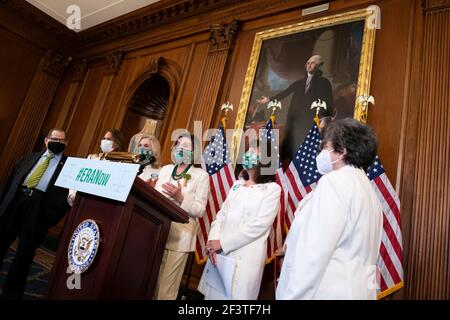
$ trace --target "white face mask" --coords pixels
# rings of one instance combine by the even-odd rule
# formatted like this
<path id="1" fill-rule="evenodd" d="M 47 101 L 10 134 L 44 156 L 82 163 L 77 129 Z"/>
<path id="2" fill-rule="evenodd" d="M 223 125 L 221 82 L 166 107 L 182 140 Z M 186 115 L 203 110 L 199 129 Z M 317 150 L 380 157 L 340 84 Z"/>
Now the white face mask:
<path id="1" fill-rule="evenodd" d="M 326 150 L 322 150 L 316 158 L 316 162 L 318 171 L 321 175 L 324 175 L 332 171 L 333 171 L 333 164 L 340 160 L 341 159 L 338 159 L 334 161 L 332 161 L 330 151 Z"/>
<path id="2" fill-rule="evenodd" d="M 108 153 L 113 151 L 113 141 L 109 140 L 103 139 L 101 141 L 101 149 L 103 153 Z"/>

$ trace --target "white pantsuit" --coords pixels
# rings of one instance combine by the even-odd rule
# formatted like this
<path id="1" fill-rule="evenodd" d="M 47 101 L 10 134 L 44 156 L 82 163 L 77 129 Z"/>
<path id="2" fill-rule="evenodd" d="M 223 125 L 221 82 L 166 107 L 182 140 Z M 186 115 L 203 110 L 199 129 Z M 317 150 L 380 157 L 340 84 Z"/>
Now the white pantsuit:
<path id="1" fill-rule="evenodd" d="M 382 207 L 364 171 L 348 165 L 325 175 L 319 181 L 317 187 L 311 194 L 300 203 L 296 211 L 294 220 L 285 242 L 286 246 L 286 252 L 276 292 L 276 299 L 376 299 L 375 270 L 381 241 L 382 229 Z"/>
<path id="2" fill-rule="evenodd" d="M 197 218 L 203 216 L 206 206 L 209 190 L 209 175 L 203 170 L 192 166 L 188 171 L 191 177 L 189 180 L 183 179 L 178 180 L 182 188 L 182 192 L 184 199 L 180 206 L 183 209 L 189 214 L 189 223 L 184 224 L 172 222 L 166 246 L 163 260 L 161 266 L 155 291 L 154 298 L 160 300 L 176 300 L 179 288 L 186 263 L 189 253 L 194 251 L 198 226 Z M 174 202 L 175 200 L 163 193 L 162 184 L 169 182 L 177 186 L 177 181 L 173 180 L 171 175 L 175 165 L 172 164 L 162 167 L 159 173 L 159 178 L 156 184 L 155 189 L 162 193 Z"/>
<path id="3" fill-rule="evenodd" d="M 256 300 L 259 293 L 264 267 L 267 250 L 267 241 L 274 220 L 280 208 L 280 197 L 281 189 L 278 184 L 274 183 L 259 184 L 246 187 L 242 181 L 237 181 L 232 187 L 215 220 L 212 224 L 208 240 L 219 240 L 224 254 L 236 260 L 236 268 L 234 272 L 231 296 L 232 299 Z M 206 272 L 204 270 L 198 289 L 205 295 L 205 299 L 226 299 L 226 297 L 205 282 Z"/>

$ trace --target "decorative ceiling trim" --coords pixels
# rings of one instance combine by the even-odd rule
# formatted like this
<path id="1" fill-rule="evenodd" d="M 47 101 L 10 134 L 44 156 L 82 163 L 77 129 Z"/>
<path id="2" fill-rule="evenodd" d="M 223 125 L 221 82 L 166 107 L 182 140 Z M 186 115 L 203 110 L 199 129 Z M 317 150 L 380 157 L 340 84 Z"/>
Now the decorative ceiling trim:
<path id="1" fill-rule="evenodd" d="M 178 21 L 173 21 L 174 27 L 170 29 L 170 33 L 163 32 L 159 33 L 148 32 L 148 36 L 133 40 L 126 39 L 129 34 L 125 33 L 121 35 L 124 41 L 120 43 L 122 50 L 131 51 L 141 48 L 190 36 L 194 34 L 203 33 L 209 33 L 211 36 L 211 26 L 220 22 L 228 23 L 235 20 L 240 20 L 243 24 L 247 21 L 258 19 L 275 14 L 280 14 L 286 12 L 291 12 L 300 8 L 311 5 L 315 0 L 305 0 L 304 3 L 297 0 L 253 0 L 239 2 L 233 1 L 235 5 L 228 5 L 219 15 L 217 11 L 210 14 L 200 14 L 197 19 L 185 19 Z M 86 49 L 78 58 L 83 58 L 92 59 L 101 57 L 112 48 L 108 46 L 108 41 L 100 41 L 98 46 L 94 43 L 87 45 L 82 45 L 80 41 L 81 37 L 77 42 L 78 47 Z M 130 35 L 144 31 L 145 29 L 133 31 Z M 111 22 L 110 28 L 113 29 L 116 24 Z M 84 31 L 77 35 L 85 35 Z M 103 48 L 102 44 L 107 46 Z"/>
<path id="2" fill-rule="evenodd" d="M 318 0 L 306 0 L 302 2 L 295 0 L 264 0 L 256 1 L 228 0 L 166 0 L 151 5 L 78 33 L 74 32 L 25 1 L 21 0 L 0 0 L 0 6 L 35 25 L 39 25 L 40 29 L 72 48 L 78 48 L 78 52 L 82 49 L 86 49 L 105 44 L 119 38 L 123 38 L 168 24 L 181 22 L 180 27 L 176 28 L 169 34 L 163 34 L 151 39 L 145 40 L 148 46 L 149 42 L 168 41 L 175 38 L 187 36 L 193 33 L 212 31 L 211 26 L 220 21 L 229 21 L 238 20 L 245 21 L 263 17 L 275 12 L 278 14 L 311 5 Z M 88 52 L 86 56 L 82 55 L 78 58 L 90 56 L 100 57 L 107 53 L 101 49 L 95 53 Z M 197 15 L 199 20 L 193 19 L 189 25 L 182 22 Z M 216 14 L 217 9 L 224 9 L 229 7 L 220 15 Z M 138 47 L 143 44 L 139 42 Z"/>
<path id="3" fill-rule="evenodd" d="M 20 0 L 0 0 L 0 5 L 7 10 L 18 16 L 24 20 L 42 29 L 44 32 L 49 33 L 59 39 L 65 41 L 73 39 L 75 37 L 76 33 L 48 15 L 32 5 L 26 1 Z"/>
<path id="4" fill-rule="evenodd" d="M 119 38 L 125 35 L 128 36 L 146 30 L 157 27 L 196 15 L 234 4 L 243 1 L 239 0 L 184 0 L 172 5 L 129 20 L 112 24 L 113 20 L 109 21 L 98 27 L 94 27 L 88 30 L 80 32 L 77 36 L 77 41 L 80 45 L 85 46 L 96 45 L 103 42 Z"/>

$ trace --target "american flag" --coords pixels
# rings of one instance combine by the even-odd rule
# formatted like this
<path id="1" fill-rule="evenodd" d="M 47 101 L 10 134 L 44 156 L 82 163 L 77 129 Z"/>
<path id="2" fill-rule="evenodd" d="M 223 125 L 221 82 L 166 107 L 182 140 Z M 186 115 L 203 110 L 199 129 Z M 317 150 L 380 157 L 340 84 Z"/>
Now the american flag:
<path id="1" fill-rule="evenodd" d="M 206 214 L 198 220 L 200 227 L 197 234 L 196 249 L 196 256 L 198 264 L 206 262 L 207 256 L 205 247 L 208 237 L 210 227 L 222 205 L 227 195 L 235 180 L 234 171 L 230 159 L 226 139 L 224 127 L 221 125 L 204 151 L 202 165 L 209 175 L 210 191 L 206 208 Z"/>
<path id="2" fill-rule="evenodd" d="M 287 229 L 289 229 L 294 218 L 294 214 L 299 202 L 310 192 L 316 187 L 318 179 L 322 176 L 317 172 L 316 158 L 318 147 L 321 141 L 320 134 L 317 125 L 314 124 L 310 130 L 304 141 L 300 146 L 285 173 L 285 179 L 288 192 L 285 224 Z"/>
<path id="3" fill-rule="evenodd" d="M 400 202 L 396 192 L 390 182 L 377 155 L 374 163 L 367 169 L 367 174 L 378 197 L 382 205 L 383 213 L 383 225 L 382 240 L 377 265 L 380 275 L 380 289 L 377 297 L 380 299 L 403 287 L 403 264 L 402 241 L 400 218 Z"/>
<path id="4" fill-rule="evenodd" d="M 267 257 L 266 262 L 269 263 L 275 256 L 278 249 L 282 247 L 283 239 L 283 230 L 287 199 L 287 192 L 285 178 L 283 171 L 280 165 L 278 146 L 275 136 L 273 133 L 273 122 L 271 118 L 266 125 L 260 137 L 260 142 L 271 141 L 271 159 L 275 161 L 276 175 L 276 183 L 280 185 L 281 189 L 280 202 L 280 209 L 274 221 L 269 237 L 267 248 Z"/>

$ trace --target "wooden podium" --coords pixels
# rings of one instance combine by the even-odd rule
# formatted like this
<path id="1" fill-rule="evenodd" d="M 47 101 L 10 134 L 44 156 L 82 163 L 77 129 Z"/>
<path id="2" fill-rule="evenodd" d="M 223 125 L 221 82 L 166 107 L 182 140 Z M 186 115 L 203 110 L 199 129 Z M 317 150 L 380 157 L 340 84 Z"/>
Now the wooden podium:
<path id="1" fill-rule="evenodd" d="M 49 284 L 48 299 L 152 299 L 166 242 L 172 221 L 187 223 L 189 219 L 187 213 L 153 188 L 144 183 L 141 179 L 136 178 L 125 203 L 84 193 L 78 193 L 74 204 L 69 214 L 59 245 Z M 79 224 L 86 219 L 93 219 L 99 227 L 100 233 L 100 241 L 97 253 L 90 267 L 80 275 L 80 289 L 69 289 L 67 284 L 69 277 L 74 275 L 68 270 L 68 246 L 73 233 Z"/>

